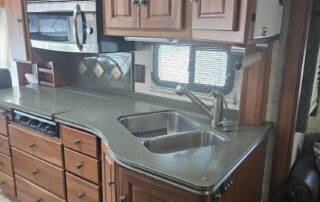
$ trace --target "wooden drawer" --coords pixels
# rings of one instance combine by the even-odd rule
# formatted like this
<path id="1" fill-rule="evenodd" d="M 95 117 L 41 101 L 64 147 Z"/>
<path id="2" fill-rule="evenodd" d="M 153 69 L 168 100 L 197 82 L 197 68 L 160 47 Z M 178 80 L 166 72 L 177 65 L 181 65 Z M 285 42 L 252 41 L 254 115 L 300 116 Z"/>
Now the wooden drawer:
<path id="1" fill-rule="evenodd" d="M 22 151 L 12 148 L 13 160 L 14 169 L 15 173 L 38 185 L 55 194 L 65 199 L 65 183 L 64 170 L 58 167 L 39 159 L 32 156 Z"/>
<path id="2" fill-rule="evenodd" d="M 1 135 L 0 136 L 0 153 L 4 154 L 8 156 L 11 156 L 10 147 L 9 140 L 8 138 Z"/>
<path id="3" fill-rule="evenodd" d="M 0 173 L 0 189 L 4 190 L 6 193 L 12 196 L 16 196 L 15 187 L 15 183 L 13 177 L 11 177 L 1 172 Z"/>
<path id="4" fill-rule="evenodd" d="M 97 137 L 93 135 L 86 133 L 82 131 L 71 128 L 65 126 L 61 126 L 60 133 L 62 137 L 64 146 L 83 153 L 93 157 L 98 157 L 98 150 Z"/>
<path id="5" fill-rule="evenodd" d="M 13 177 L 12 161 L 12 158 L 2 154 L 0 154 L 0 171 L 12 177 Z"/>
<path id="6" fill-rule="evenodd" d="M 62 153 L 62 142 L 57 138 L 53 138 L 47 137 L 40 133 L 31 129 L 15 124 L 9 124 L 9 128 L 10 144 L 15 147 L 28 153 L 61 167 L 63 166 Z"/>
<path id="7" fill-rule="evenodd" d="M 7 118 L 4 116 L 0 116 L 0 134 L 6 136 L 8 136 L 7 123 Z"/>
<path id="8" fill-rule="evenodd" d="M 44 202 L 61 202 L 66 201 L 59 197 L 40 187 L 25 179 L 17 175 L 15 175 L 16 184 L 17 192 L 17 197 L 20 201 L 29 202 L 33 202 L 37 201 Z"/>
<path id="9" fill-rule="evenodd" d="M 88 156 L 72 150 L 66 148 L 64 149 L 65 161 L 65 168 L 72 173 L 73 173 L 82 177 L 98 184 L 99 182 L 99 163 L 97 159 L 92 158 Z"/>
<path id="10" fill-rule="evenodd" d="M 67 182 L 67 191 L 68 201 L 71 202 L 91 202 L 100 201 L 100 188 L 96 185 L 80 178 L 67 172 L 66 174 Z"/>

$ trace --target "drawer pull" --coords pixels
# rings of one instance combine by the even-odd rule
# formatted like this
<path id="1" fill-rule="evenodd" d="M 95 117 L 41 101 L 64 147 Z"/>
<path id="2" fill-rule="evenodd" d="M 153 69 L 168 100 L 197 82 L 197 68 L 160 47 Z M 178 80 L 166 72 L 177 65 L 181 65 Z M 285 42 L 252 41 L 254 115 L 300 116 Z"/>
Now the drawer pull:
<path id="1" fill-rule="evenodd" d="M 114 181 L 110 181 L 109 179 L 108 184 L 110 186 L 111 186 L 116 183 Z"/>
<path id="2" fill-rule="evenodd" d="M 73 143 L 76 145 L 79 145 L 81 142 L 78 138 L 76 141 L 75 139 Z"/>
<path id="3" fill-rule="evenodd" d="M 30 143 L 29 142 L 28 147 L 31 148 L 35 147 L 35 144 L 34 143 Z"/>
<path id="4" fill-rule="evenodd" d="M 0 184 L 2 185 L 6 183 L 4 180 L 0 180 Z"/>
<path id="5" fill-rule="evenodd" d="M 84 197 L 85 193 L 81 192 L 80 192 L 78 193 L 77 194 L 78 198 L 80 198 Z"/>
<path id="6" fill-rule="evenodd" d="M 74 166 L 78 169 L 80 169 L 82 167 L 82 163 L 78 163 Z"/>
<path id="7" fill-rule="evenodd" d="M 35 202 L 41 202 L 41 199 L 36 199 Z"/>
<path id="8" fill-rule="evenodd" d="M 33 172 L 32 170 L 32 175 L 34 176 L 38 174 L 40 172 L 38 170 L 34 170 Z"/>

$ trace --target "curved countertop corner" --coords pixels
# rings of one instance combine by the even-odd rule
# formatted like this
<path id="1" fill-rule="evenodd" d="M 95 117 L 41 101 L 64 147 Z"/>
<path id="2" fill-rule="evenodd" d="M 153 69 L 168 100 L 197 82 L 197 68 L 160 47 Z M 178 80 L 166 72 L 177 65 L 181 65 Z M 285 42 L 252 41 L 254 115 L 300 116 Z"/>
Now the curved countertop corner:
<path id="1" fill-rule="evenodd" d="M 37 86 L 33 88 L 23 87 L 0 90 L 0 107 L 19 109 L 33 113 L 42 116 L 52 117 L 56 120 L 62 123 L 84 129 L 98 136 L 108 148 L 115 161 L 121 165 L 128 168 L 172 184 L 181 188 L 200 194 L 211 194 L 223 181 L 250 153 L 273 130 L 273 124 L 269 123 L 260 126 L 256 126 L 241 124 L 232 124 L 231 131 L 223 135 L 229 140 L 225 143 L 168 154 L 155 154 L 146 149 L 117 119 L 121 116 L 167 110 L 174 110 L 190 118 L 201 125 L 201 129 L 205 131 L 209 130 L 215 132 L 210 125 L 210 120 L 205 116 L 198 113 L 194 107 L 186 103 L 148 96 L 130 95 L 117 95 L 93 92 L 71 87 L 58 88 L 56 89 Z"/>

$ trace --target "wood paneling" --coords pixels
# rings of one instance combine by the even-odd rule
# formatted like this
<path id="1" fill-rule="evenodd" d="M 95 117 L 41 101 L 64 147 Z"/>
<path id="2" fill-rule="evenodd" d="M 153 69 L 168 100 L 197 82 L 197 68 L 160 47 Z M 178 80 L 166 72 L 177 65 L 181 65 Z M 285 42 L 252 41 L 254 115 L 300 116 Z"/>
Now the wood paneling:
<path id="1" fill-rule="evenodd" d="M 61 134 L 64 146 L 88 155 L 97 158 L 99 150 L 98 149 L 98 142 L 97 137 L 88 133 L 62 125 L 60 128 L 60 134 Z"/>
<path id="2" fill-rule="evenodd" d="M 102 150 L 102 166 L 103 164 L 102 173 L 103 181 L 102 179 L 103 186 L 102 184 L 103 192 L 103 202 L 112 202 L 116 201 L 116 179 L 115 172 L 116 174 L 115 167 L 115 163 L 110 155 L 108 151 L 108 149 L 102 142 L 101 146 Z"/>
<path id="3" fill-rule="evenodd" d="M 6 137 L 0 135 L 0 153 L 5 154 L 7 156 L 11 156 L 10 148 L 9 139 Z"/>
<path id="4" fill-rule="evenodd" d="M 0 116 L 0 135 L 8 136 L 7 122 L 7 118 L 4 116 Z"/>
<path id="5" fill-rule="evenodd" d="M 100 200 L 100 188 L 96 185 L 73 175 L 67 172 L 66 174 L 67 182 L 67 189 L 68 201 L 73 202 L 99 202 Z"/>
<path id="6" fill-rule="evenodd" d="M 11 177 L 1 172 L 0 173 L 0 189 L 1 189 L 8 194 L 12 196 L 16 196 L 16 192 L 14 178 Z"/>
<path id="7" fill-rule="evenodd" d="M 21 201 L 25 201 L 32 202 L 36 201 L 47 202 L 61 202 L 66 201 L 46 190 L 17 175 L 15 175 L 16 184 L 17 192 L 17 199 Z"/>
<path id="8" fill-rule="evenodd" d="M 272 51 L 272 44 L 270 43 L 267 51 L 263 53 L 261 61 L 251 66 L 244 69 L 242 86 L 241 91 L 240 116 L 240 122 L 250 124 L 261 124 L 265 122 L 266 118 L 266 113 L 268 97 L 269 86 L 270 74 Z"/>
<path id="9" fill-rule="evenodd" d="M 9 124 L 9 128 L 10 144 L 15 147 L 21 150 L 40 158 L 61 167 L 63 166 L 62 153 L 62 143 L 58 138 L 54 138 L 48 137 L 34 130 L 21 126 L 17 124 Z"/>
<path id="10" fill-rule="evenodd" d="M 184 4 L 182 0 L 165 0 L 159 1 L 147 0 L 146 5 L 142 5 L 140 9 L 140 28 L 153 29 L 182 29 L 183 23 L 184 9 Z"/>
<path id="11" fill-rule="evenodd" d="M 12 177 L 13 177 L 13 171 L 12 162 L 12 158 L 2 154 L 0 154 L 0 171 Z"/>
<path id="12" fill-rule="evenodd" d="M 309 29 L 310 20 L 312 8 L 312 0 L 300 1 L 296 0 L 292 1 L 290 18 L 287 43 L 284 69 L 282 79 L 282 83 L 279 108 L 276 133 L 276 141 L 273 164 L 271 183 L 271 194 L 270 201 L 276 202 L 281 201 L 284 191 L 284 184 L 290 168 L 291 163 L 292 147 L 295 131 L 297 113 L 298 103 L 300 92 L 301 74 L 303 67 L 304 55 Z"/>
<path id="13" fill-rule="evenodd" d="M 238 0 L 200 0 L 194 1 L 193 10 L 193 23 L 192 25 L 193 29 L 208 30 L 222 30 L 233 31 L 237 29 L 238 19 L 237 20 L 239 9 Z"/>
<path id="14" fill-rule="evenodd" d="M 46 189 L 51 192 L 63 198 L 67 197 L 66 196 L 65 187 L 65 183 L 64 170 L 58 167 L 39 159 L 32 156 L 24 152 L 18 150 L 12 147 L 13 161 L 14 169 L 15 173 Z"/>
<path id="15" fill-rule="evenodd" d="M 31 52 L 28 31 L 27 24 L 27 19 L 25 9 L 25 1 L 23 0 L 6 0 L 7 19 L 8 25 L 9 36 L 10 46 L 12 54 L 12 58 L 15 60 L 20 61 L 29 61 L 30 59 Z"/>
<path id="16" fill-rule="evenodd" d="M 139 28 L 139 4 L 134 5 L 132 4 L 132 0 L 105 0 L 103 1 L 104 13 L 104 23 L 105 27 L 112 28 Z"/>
<path id="17" fill-rule="evenodd" d="M 66 148 L 64 148 L 65 164 L 65 168 L 72 173 L 98 184 L 99 183 L 100 175 L 100 171 L 99 162 L 98 160 L 88 156 L 79 153 Z"/>

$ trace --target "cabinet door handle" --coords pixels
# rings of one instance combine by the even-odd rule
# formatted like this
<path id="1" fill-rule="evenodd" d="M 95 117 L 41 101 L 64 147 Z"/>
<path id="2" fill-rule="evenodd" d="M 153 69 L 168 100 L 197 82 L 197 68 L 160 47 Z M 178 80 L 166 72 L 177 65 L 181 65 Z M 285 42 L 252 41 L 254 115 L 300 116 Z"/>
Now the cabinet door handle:
<path id="1" fill-rule="evenodd" d="M 139 4 L 139 0 L 132 0 L 132 5 L 138 5 Z"/>
<path id="2" fill-rule="evenodd" d="M 2 185 L 6 183 L 6 181 L 4 180 L 0 180 L 0 184 Z"/>
<path id="3" fill-rule="evenodd" d="M 73 142 L 75 145 L 79 145 L 81 142 L 81 140 L 77 139 L 78 140 L 74 140 Z"/>
<path id="4" fill-rule="evenodd" d="M 77 194 L 78 198 L 81 198 L 85 196 L 85 193 L 81 192 L 80 192 L 78 193 Z"/>
<path id="5" fill-rule="evenodd" d="M 35 144 L 34 143 L 30 143 L 29 142 L 28 147 L 31 148 L 35 147 Z"/>
<path id="6" fill-rule="evenodd" d="M 110 181 L 109 179 L 108 184 L 110 186 L 111 186 L 116 183 L 114 181 Z"/>
<path id="7" fill-rule="evenodd" d="M 4 165 L 4 162 L 0 161 L 0 165 Z"/>
<path id="8" fill-rule="evenodd" d="M 41 202 L 41 199 L 36 199 L 35 202 Z"/>
<path id="9" fill-rule="evenodd" d="M 140 0 L 140 5 L 146 6 L 147 4 L 147 0 Z"/>
<path id="10" fill-rule="evenodd" d="M 33 170 L 32 173 L 33 176 L 37 175 L 39 172 L 38 170 Z"/>
<path id="11" fill-rule="evenodd" d="M 199 1 L 197 0 L 189 0 L 193 3 L 197 3 Z"/>
<path id="12" fill-rule="evenodd" d="M 23 21 L 21 20 L 23 19 L 19 18 L 15 20 L 17 21 L 15 22 L 21 23 Z"/>
<path id="13" fill-rule="evenodd" d="M 119 198 L 119 202 L 127 202 L 127 200 L 126 196 L 120 196 Z"/>
<path id="14" fill-rule="evenodd" d="M 78 163 L 74 166 L 79 170 L 82 166 L 82 163 Z"/>

